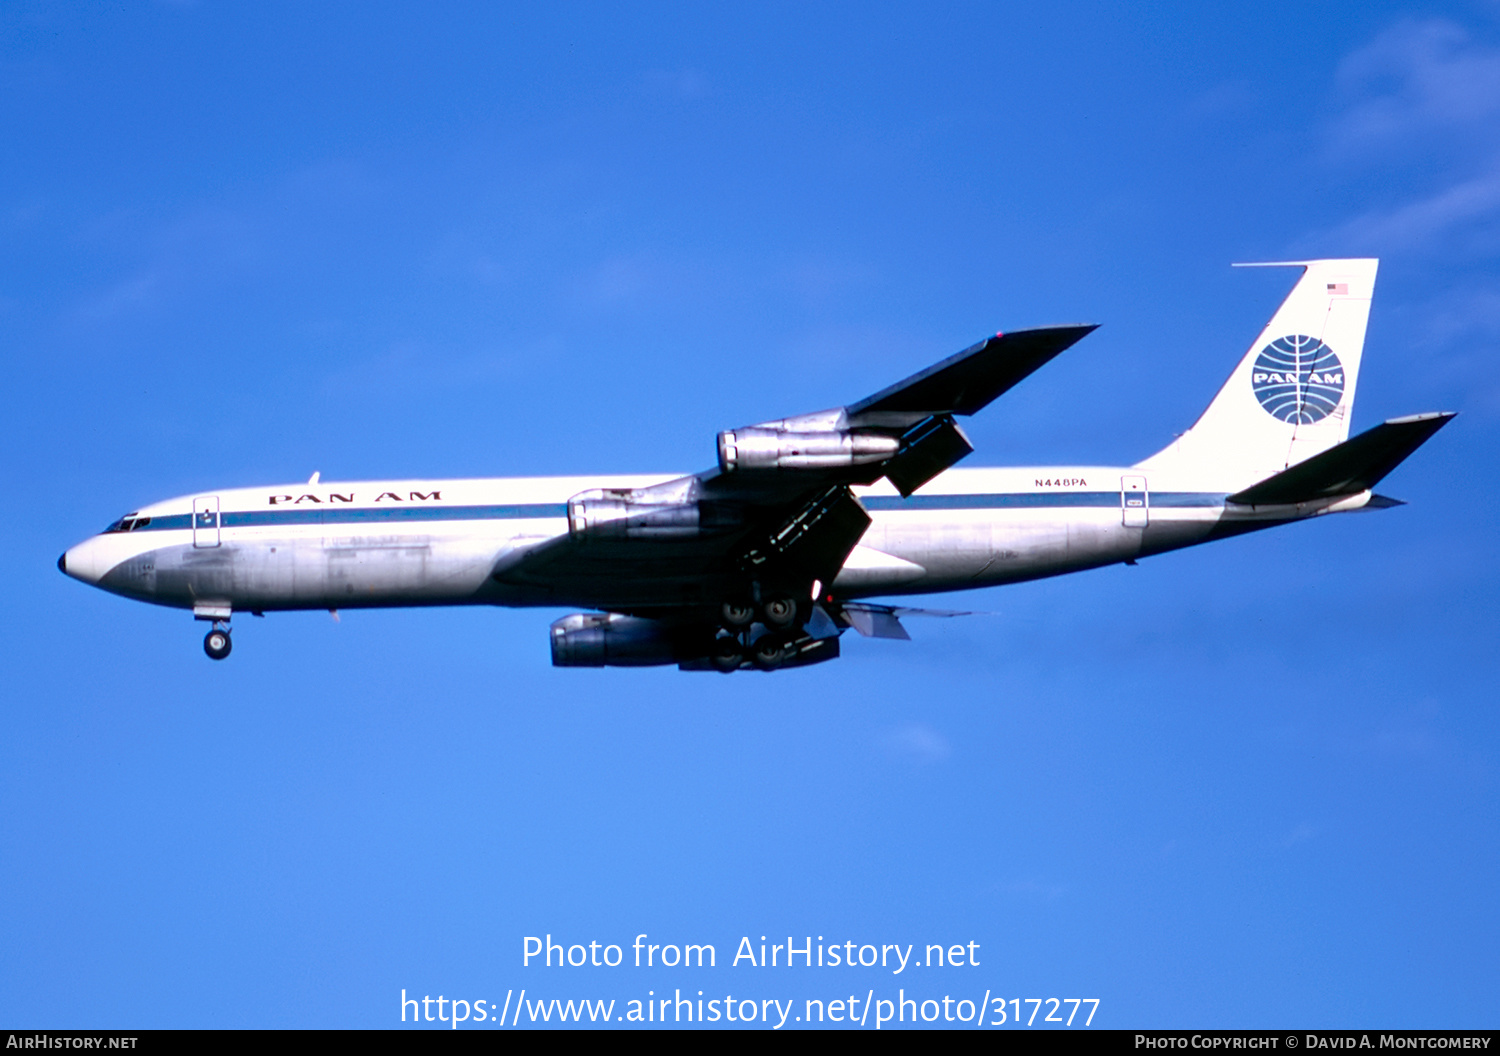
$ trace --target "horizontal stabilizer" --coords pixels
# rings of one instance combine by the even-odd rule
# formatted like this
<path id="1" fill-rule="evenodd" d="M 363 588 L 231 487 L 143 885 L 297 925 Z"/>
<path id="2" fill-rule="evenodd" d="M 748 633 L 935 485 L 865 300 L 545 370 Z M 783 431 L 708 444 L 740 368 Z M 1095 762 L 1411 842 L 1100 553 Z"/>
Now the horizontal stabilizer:
<path id="1" fill-rule="evenodd" d="M 1230 502 L 1246 505 L 1285 505 L 1355 494 L 1369 490 L 1424 443 L 1455 415 L 1452 411 L 1411 416 L 1390 420 L 1229 497 Z"/>
<path id="2" fill-rule="evenodd" d="M 906 426 L 931 415 L 973 415 L 1097 327 L 1093 325 L 1073 325 L 998 334 L 846 408 L 850 426 Z"/>

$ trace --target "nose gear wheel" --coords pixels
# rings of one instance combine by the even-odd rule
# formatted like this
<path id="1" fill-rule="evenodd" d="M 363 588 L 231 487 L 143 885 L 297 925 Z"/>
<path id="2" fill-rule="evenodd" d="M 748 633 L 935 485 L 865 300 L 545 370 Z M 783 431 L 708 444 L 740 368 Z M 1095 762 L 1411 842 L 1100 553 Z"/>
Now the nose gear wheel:
<path id="1" fill-rule="evenodd" d="M 229 656 L 232 648 L 232 643 L 228 629 L 215 627 L 206 634 L 203 645 L 205 653 L 213 660 L 223 660 Z"/>

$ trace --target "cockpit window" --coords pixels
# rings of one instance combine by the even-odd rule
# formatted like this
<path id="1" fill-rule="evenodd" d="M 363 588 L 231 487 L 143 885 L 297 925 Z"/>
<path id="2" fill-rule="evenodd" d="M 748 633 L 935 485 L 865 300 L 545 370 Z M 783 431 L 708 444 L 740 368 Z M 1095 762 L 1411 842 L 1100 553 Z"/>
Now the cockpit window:
<path id="1" fill-rule="evenodd" d="M 142 517 L 136 512 L 131 512 L 114 522 L 105 530 L 105 534 L 134 531 L 149 525 L 151 520 L 149 516 Z"/>

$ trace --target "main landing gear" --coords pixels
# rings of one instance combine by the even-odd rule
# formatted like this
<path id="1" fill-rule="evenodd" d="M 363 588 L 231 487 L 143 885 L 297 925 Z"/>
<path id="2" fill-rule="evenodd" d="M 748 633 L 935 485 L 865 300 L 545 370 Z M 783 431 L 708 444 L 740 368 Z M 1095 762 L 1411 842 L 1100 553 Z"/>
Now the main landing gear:
<path id="1" fill-rule="evenodd" d="M 725 632 L 715 639 L 710 656 L 713 666 L 724 674 L 738 671 L 747 660 L 760 670 L 769 671 L 779 668 L 793 652 L 796 630 L 806 618 L 806 607 L 790 594 L 772 594 L 755 603 L 740 599 L 725 601 L 720 608 L 720 621 Z M 762 631 L 758 636 L 754 632 L 758 621 Z"/>
<path id="2" fill-rule="evenodd" d="M 739 633 L 749 629 L 758 618 L 766 627 L 778 630 L 785 630 L 803 621 L 806 606 L 793 596 L 785 593 L 766 596 L 759 603 L 738 599 L 724 602 L 720 608 L 720 618 L 724 627 L 732 633 Z"/>
<path id="3" fill-rule="evenodd" d="M 748 643 L 742 642 L 742 636 L 725 634 L 716 638 L 710 656 L 714 668 L 726 674 L 739 670 L 747 660 L 760 670 L 769 671 L 779 668 L 791 654 L 792 636 L 783 632 L 777 632 L 768 630 Z"/>
<path id="4" fill-rule="evenodd" d="M 723 635 L 714 640 L 710 658 L 715 669 L 727 674 L 738 670 L 742 665 L 744 658 L 742 645 L 737 636 Z"/>
<path id="5" fill-rule="evenodd" d="M 213 627 L 205 637 L 203 645 L 205 653 L 213 660 L 223 660 L 229 656 L 232 648 L 229 625 L 227 621 L 215 621 Z"/>

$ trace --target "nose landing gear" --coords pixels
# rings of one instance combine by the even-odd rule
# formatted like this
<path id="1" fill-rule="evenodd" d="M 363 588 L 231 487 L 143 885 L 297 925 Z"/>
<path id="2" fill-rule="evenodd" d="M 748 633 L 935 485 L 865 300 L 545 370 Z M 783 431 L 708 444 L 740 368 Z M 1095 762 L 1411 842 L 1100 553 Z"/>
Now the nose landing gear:
<path id="1" fill-rule="evenodd" d="M 222 660 L 229 657 L 232 647 L 228 622 L 216 622 L 213 627 L 205 637 L 203 645 L 205 653 L 213 660 Z"/>

